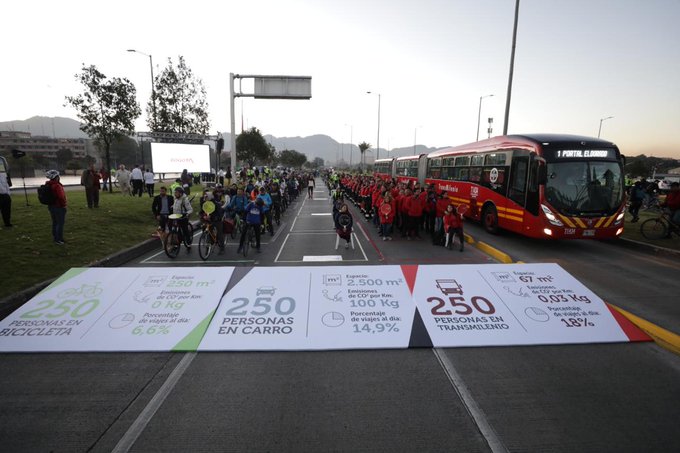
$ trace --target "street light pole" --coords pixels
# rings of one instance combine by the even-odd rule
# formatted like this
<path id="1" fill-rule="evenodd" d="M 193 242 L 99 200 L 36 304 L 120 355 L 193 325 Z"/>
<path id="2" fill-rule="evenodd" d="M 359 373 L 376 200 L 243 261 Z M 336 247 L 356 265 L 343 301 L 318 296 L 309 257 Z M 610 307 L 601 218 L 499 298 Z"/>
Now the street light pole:
<path id="1" fill-rule="evenodd" d="M 349 126 L 350 128 L 350 137 L 349 156 L 349 165 L 351 171 L 352 161 L 352 156 L 353 136 L 353 125 L 344 124 L 346 125 L 344 126 Z"/>
<path id="2" fill-rule="evenodd" d="M 155 131 L 157 124 L 156 98 L 155 92 L 153 68 L 152 55 L 141 52 L 134 49 L 129 49 L 126 51 L 140 54 L 148 57 L 150 62 L 151 85 L 152 91 L 152 99 L 153 121 L 153 125 L 152 129 Z"/>
<path id="3" fill-rule="evenodd" d="M 601 117 L 600 121 L 598 133 L 598 138 L 600 138 L 600 137 L 602 126 L 603 121 L 614 118 L 613 116 L 608 116 L 610 117 L 602 118 Z"/>
<path id="4" fill-rule="evenodd" d="M 519 6 L 520 0 L 516 0 L 513 34 L 510 65 L 506 101 L 506 105 L 504 123 L 503 135 L 507 135 L 508 130 L 509 116 L 511 97 L 514 68 L 515 52 L 516 47 L 517 27 L 518 22 Z"/>
<path id="5" fill-rule="evenodd" d="M 416 155 L 416 147 L 417 133 L 417 129 L 421 128 L 422 126 L 422 125 L 414 128 L 414 142 L 413 151 L 413 155 Z"/>
<path id="6" fill-rule="evenodd" d="M 380 122 L 381 100 L 381 94 L 379 93 L 374 93 L 378 95 L 378 108 L 377 129 L 377 133 L 376 160 L 379 159 L 379 151 L 380 129 Z M 370 91 L 367 91 L 367 94 L 374 94 Z"/>
<path id="7" fill-rule="evenodd" d="M 495 95 L 492 94 L 488 95 L 480 96 L 479 100 L 478 119 L 477 132 L 476 141 L 479 141 L 479 133 L 480 125 L 481 113 L 482 99 L 487 97 L 491 97 Z"/>

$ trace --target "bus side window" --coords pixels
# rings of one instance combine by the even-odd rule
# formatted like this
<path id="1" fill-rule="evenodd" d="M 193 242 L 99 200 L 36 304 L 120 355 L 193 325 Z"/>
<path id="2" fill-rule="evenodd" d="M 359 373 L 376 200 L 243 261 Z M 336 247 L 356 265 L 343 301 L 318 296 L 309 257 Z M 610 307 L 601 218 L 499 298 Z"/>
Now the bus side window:
<path id="1" fill-rule="evenodd" d="M 512 161 L 511 172 L 511 180 L 509 185 L 508 196 L 509 198 L 517 203 L 521 206 L 525 206 L 526 200 L 526 194 L 528 170 L 528 157 L 514 157 Z"/>

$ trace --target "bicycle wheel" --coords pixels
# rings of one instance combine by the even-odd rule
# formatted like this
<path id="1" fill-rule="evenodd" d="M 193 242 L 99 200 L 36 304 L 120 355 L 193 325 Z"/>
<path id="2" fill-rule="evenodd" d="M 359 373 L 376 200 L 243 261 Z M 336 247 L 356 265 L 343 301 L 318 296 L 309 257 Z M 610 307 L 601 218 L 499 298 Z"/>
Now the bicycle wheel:
<path id="1" fill-rule="evenodd" d="M 235 216 L 234 221 L 234 225 L 231 231 L 230 235 L 232 239 L 235 239 L 238 232 L 240 238 L 241 228 L 240 222 Z"/>
<path id="2" fill-rule="evenodd" d="M 166 237 L 164 243 L 164 250 L 167 256 L 172 259 L 176 258 L 179 252 L 181 244 L 179 236 L 176 231 L 171 231 Z"/>
<path id="3" fill-rule="evenodd" d="M 640 225 L 640 229 L 642 236 L 648 239 L 653 240 L 657 240 L 666 237 L 668 230 L 667 226 L 664 221 L 658 218 L 655 218 L 646 220 Z"/>
<path id="4" fill-rule="evenodd" d="M 248 233 L 248 237 L 246 237 L 246 239 L 243 244 L 242 250 L 244 258 L 245 257 L 247 257 L 251 241 L 250 239 L 250 235 L 253 234 L 254 236 L 254 231 L 253 233 L 251 229 Z"/>
<path id="5" fill-rule="evenodd" d="M 211 233 L 211 229 L 209 228 L 203 231 L 199 239 L 198 248 L 201 259 L 205 261 L 208 259 L 214 247 L 215 243 L 213 235 Z"/>

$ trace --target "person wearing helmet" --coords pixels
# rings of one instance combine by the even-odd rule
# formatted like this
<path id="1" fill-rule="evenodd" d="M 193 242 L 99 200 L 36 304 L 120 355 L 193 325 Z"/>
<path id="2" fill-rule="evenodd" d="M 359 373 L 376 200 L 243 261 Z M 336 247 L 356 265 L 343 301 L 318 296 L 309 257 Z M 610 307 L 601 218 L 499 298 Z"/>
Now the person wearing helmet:
<path id="1" fill-rule="evenodd" d="M 67 201 L 63 186 L 60 182 L 60 173 L 56 170 L 48 170 L 45 175 L 48 180 L 45 185 L 53 192 L 53 199 L 52 203 L 48 205 L 48 210 L 50 214 L 52 222 L 52 232 L 54 243 L 58 245 L 64 245 L 64 230 Z"/>
<path id="2" fill-rule="evenodd" d="M 176 187 L 174 190 L 174 200 L 172 214 L 180 214 L 183 216 L 178 221 L 183 237 L 187 238 L 189 237 L 188 222 L 188 217 L 193 211 L 191 204 L 184 192 L 183 187 Z M 191 245 L 187 245 L 187 250 L 191 249 Z"/>
<path id="3" fill-rule="evenodd" d="M 256 247 L 257 253 L 261 252 L 260 248 L 261 226 L 262 218 L 264 214 L 264 202 L 262 198 L 257 198 L 256 200 L 249 202 L 246 208 L 246 218 L 245 227 L 242 232 L 237 253 L 241 253 L 248 233 L 248 230 L 252 228 L 254 230 L 256 241 Z"/>

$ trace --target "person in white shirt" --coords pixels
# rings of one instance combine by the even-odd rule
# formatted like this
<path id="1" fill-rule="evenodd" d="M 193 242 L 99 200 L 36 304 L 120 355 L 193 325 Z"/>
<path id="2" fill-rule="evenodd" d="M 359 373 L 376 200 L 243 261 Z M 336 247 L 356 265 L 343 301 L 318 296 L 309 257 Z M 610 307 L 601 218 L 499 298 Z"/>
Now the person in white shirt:
<path id="1" fill-rule="evenodd" d="M 139 195 L 137 196 L 141 197 L 143 192 L 144 179 L 143 174 L 141 170 L 137 164 L 131 172 L 130 176 L 132 187 L 132 196 Z"/>
<path id="2" fill-rule="evenodd" d="M 130 195 L 130 172 L 125 166 L 121 164 L 118 171 L 116 172 L 116 176 L 122 195 Z"/>
<path id="3" fill-rule="evenodd" d="M 11 228 L 13 226 L 11 222 L 11 207 L 12 201 L 10 191 L 11 184 L 12 186 L 10 175 L 4 172 L 0 172 L 0 209 L 5 227 Z"/>
<path id="4" fill-rule="evenodd" d="M 153 198 L 154 194 L 154 174 L 150 168 L 148 168 L 144 174 L 144 181 L 148 195 Z"/>

